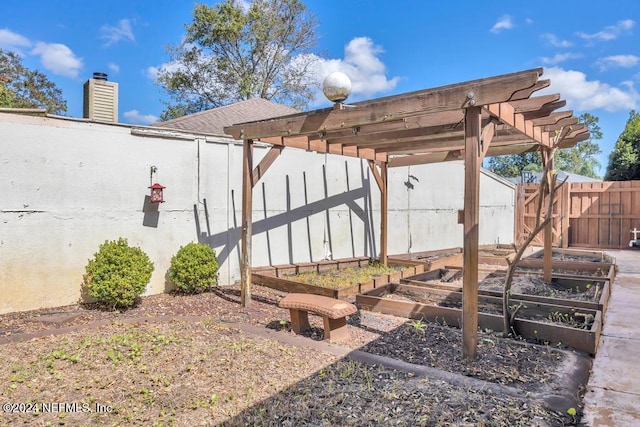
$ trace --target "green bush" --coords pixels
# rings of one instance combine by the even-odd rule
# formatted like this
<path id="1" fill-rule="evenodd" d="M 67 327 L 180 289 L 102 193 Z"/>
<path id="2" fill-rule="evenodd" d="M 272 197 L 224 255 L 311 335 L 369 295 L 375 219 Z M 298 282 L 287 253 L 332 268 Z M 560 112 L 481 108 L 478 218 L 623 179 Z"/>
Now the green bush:
<path id="1" fill-rule="evenodd" d="M 218 264 L 215 251 L 208 245 L 192 242 L 180 248 L 176 254 L 172 257 L 170 267 L 168 273 L 170 281 L 175 284 L 180 291 L 188 293 L 201 293 L 217 285 L 218 279 Z"/>
<path id="2" fill-rule="evenodd" d="M 146 253 L 139 248 L 130 247 L 126 239 L 120 238 L 116 241 L 105 241 L 99 248 L 98 252 L 94 254 L 94 258 L 89 260 L 85 269 L 86 273 L 83 277 L 83 285 L 89 296 L 101 302 L 114 308 L 124 308 L 133 306 L 138 298 L 144 291 L 151 277 L 154 267 Z"/>

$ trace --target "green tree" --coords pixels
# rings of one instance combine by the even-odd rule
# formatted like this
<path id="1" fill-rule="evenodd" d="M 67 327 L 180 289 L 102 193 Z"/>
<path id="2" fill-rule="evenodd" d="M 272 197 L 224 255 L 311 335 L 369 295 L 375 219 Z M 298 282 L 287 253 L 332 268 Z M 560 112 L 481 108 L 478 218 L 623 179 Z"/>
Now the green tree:
<path id="1" fill-rule="evenodd" d="M 304 107 L 312 97 L 310 72 L 318 57 L 310 52 L 316 42 L 316 20 L 300 0 L 254 0 L 245 8 L 240 0 L 226 0 L 213 6 L 195 4 L 192 22 L 186 26 L 187 33 L 183 43 L 168 48 L 172 66 L 162 68 L 157 81 L 167 91 L 174 103 L 169 103 L 161 118 L 167 119 L 248 99 L 259 97 L 300 108 Z"/>
<path id="2" fill-rule="evenodd" d="M 640 179 L 640 114 L 633 110 L 630 113 L 629 118 L 612 151 L 609 156 L 609 162 L 605 176 L 605 180 L 618 181 Z"/>
<path id="3" fill-rule="evenodd" d="M 558 150 L 555 156 L 554 163 L 555 169 L 578 174 L 594 178 L 600 178 L 596 172 L 601 166 L 595 156 L 602 152 L 596 141 L 602 138 L 602 133 L 598 124 L 599 118 L 588 113 L 584 113 L 579 118 L 580 122 L 588 126 L 590 133 L 590 138 L 577 144 L 571 148 Z M 489 169 L 499 175 L 506 177 L 520 177 L 523 171 L 541 172 L 543 170 L 541 158 L 538 152 L 491 157 L 489 161 Z"/>
<path id="4" fill-rule="evenodd" d="M 31 70 L 24 66 L 18 54 L 0 49 L 0 106 L 16 108 L 41 108 L 52 114 L 62 114 L 68 110 L 66 102 L 62 97 L 62 91 L 42 73 L 37 70 Z"/>
<path id="5" fill-rule="evenodd" d="M 554 167 L 558 170 L 574 173 L 593 178 L 601 178 L 595 171 L 600 169 L 601 165 L 597 160 L 595 156 L 601 153 L 599 144 L 593 141 L 602 139 L 602 133 L 598 124 L 599 118 L 588 113 L 585 113 L 579 116 L 580 122 L 588 126 L 590 134 L 590 138 L 577 144 L 573 147 L 568 149 L 562 149 L 557 151 L 554 163 Z"/>
<path id="6" fill-rule="evenodd" d="M 7 87 L 8 77 L 2 74 L 0 77 L 0 107 L 5 107 L 12 108 L 13 106 L 15 97 L 12 91 Z"/>
<path id="7" fill-rule="evenodd" d="M 501 176 L 508 177 L 520 177 L 523 171 L 539 172 L 541 169 L 541 159 L 538 152 L 533 152 L 531 153 L 526 153 L 510 155 L 497 156 L 489 158 L 489 169 L 493 172 Z"/>

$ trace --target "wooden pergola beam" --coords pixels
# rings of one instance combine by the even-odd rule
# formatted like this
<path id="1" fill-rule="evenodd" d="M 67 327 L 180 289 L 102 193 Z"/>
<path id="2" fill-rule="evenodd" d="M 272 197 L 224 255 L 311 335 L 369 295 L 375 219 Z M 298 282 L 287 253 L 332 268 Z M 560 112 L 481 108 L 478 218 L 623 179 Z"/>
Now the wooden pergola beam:
<path id="1" fill-rule="evenodd" d="M 414 148 L 410 149 L 400 149 L 393 147 L 377 147 L 377 151 L 383 150 L 390 156 L 405 154 L 412 154 L 416 155 L 425 154 L 445 153 L 458 150 L 464 151 L 464 134 L 459 137 L 453 137 L 425 142 L 416 142 Z M 495 134 L 495 128 L 491 148 L 500 147 L 507 149 L 512 146 L 523 144 L 532 144 L 538 147 L 539 143 L 526 136 L 519 133 L 506 135 Z"/>
<path id="2" fill-rule="evenodd" d="M 335 154 L 377 161 L 387 161 L 388 159 L 385 153 L 377 153 L 373 150 L 359 150 L 358 146 L 350 147 L 344 147 L 338 144 L 329 144 L 328 142 L 320 140 L 310 140 L 305 136 L 293 136 L 289 137 L 267 137 L 259 138 L 258 141 L 275 145 L 294 148 L 323 153 Z"/>
<path id="3" fill-rule="evenodd" d="M 511 101 L 511 105 L 513 106 L 516 113 L 527 113 L 531 112 L 538 111 L 542 108 L 556 102 L 560 101 L 560 94 L 552 94 L 550 95 L 542 95 L 530 98 L 515 101 Z"/>
<path id="4" fill-rule="evenodd" d="M 549 132 L 545 132 L 539 127 L 534 126 L 533 121 L 525 119 L 522 113 L 516 113 L 513 107 L 507 102 L 486 105 L 486 110 L 495 117 L 505 123 L 536 141 L 545 146 L 550 146 L 551 140 Z"/>
<path id="5" fill-rule="evenodd" d="M 424 164 L 436 163 L 459 160 L 463 158 L 463 150 L 454 150 L 452 151 L 442 151 L 433 153 L 410 155 L 391 157 L 389 163 L 389 167 L 400 167 Z"/>
<path id="6" fill-rule="evenodd" d="M 495 135 L 496 129 L 496 125 L 494 122 L 490 122 L 482 128 L 481 138 L 480 143 L 481 144 L 480 149 L 480 157 L 483 159 L 487 153 L 493 139 Z M 465 145 L 466 148 L 466 142 Z"/>
<path id="7" fill-rule="evenodd" d="M 389 167 L 399 167 L 442 162 L 453 161 L 463 159 L 465 149 L 461 144 L 444 149 L 426 153 L 418 152 L 411 155 L 393 155 L 393 153 L 389 153 Z M 485 153 L 485 157 L 497 156 L 511 154 L 519 154 L 538 151 L 540 150 L 540 144 L 525 136 L 512 138 L 508 138 L 501 136 L 494 136 L 491 144 Z M 570 147 L 580 142 L 589 138 L 589 132 L 582 131 L 574 137 L 564 139 L 561 148 Z"/>
<path id="8" fill-rule="evenodd" d="M 283 152 L 284 146 L 274 146 L 270 148 L 270 149 L 257 166 L 253 169 L 252 178 L 252 186 L 255 186 L 273 163 L 278 156 Z"/>
<path id="9" fill-rule="evenodd" d="M 456 131 L 444 135 L 440 135 L 409 141 L 403 141 L 395 143 L 386 143 L 371 145 L 367 144 L 362 147 L 375 149 L 377 154 L 386 153 L 389 155 L 404 154 L 421 154 L 437 152 L 441 151 L 445 152 L 464 149 L 464 131 Z M 499 145 L 511 145 L 533 141 L 529 137 L 518 132 L 506 133 L 494 125 L 494 141 Z"/>
<path id="10" fill-rule="evenodd" d="M 387 144 L 408 143 L 406 142 L 426 140 L 430 137 L 435 138 L 455 130 L 455 124 L 447 123 L 448 124 L 426 127 L 385 131 L 373 134 L 367 134 L 363 135 L 359 134 L 348 137 L 336 138 L 327 137 L 327 140 L 331 143 L 341 144 L 346 146 L 355 145 L 360 145 L 375 146 Z M 462 132 L 462 124 L 458 126 L 459 131 Z"/>
<path id="11" fill-rule="evenodd" d="M 531 119 L 535 127 L 536 126 L 543 126 L 556 124 L 565 119 L 569 118 L 573 118 L 573 112 L 570 110 L 566 111 L 554 112 L 545 117 L 538 118 L 534 119 Z"/>
<path id="12" fill-rule="evenodd" d="M 529 152 L 539 151 L 540 147 L 539 143 L 535 142 L 530 142 L 516 145 L 502 146 L 491 146 L 488 151 L 487 156 L 497 156 L 511 154 L 521 154 Z"/>
<path id="13" fill-rule="evenodd" d="M 368 164 L 380 191 L 382 191 L 384 184 L 381 176 L 375 164 L 376 163 L 372 161 L 368 161 Z"/>
<path id="14" fill-rule="evenodd" d="M 566 148 L 574 146 L 578 143 L 590 138 L 590 133 L 586 125 L 584 128 L 578 129 L 573 132 L 567 137 L 560 142 L 559 148 Z"/>
<path id="15" fill-rule="evenodd" d="M 407 131 L 443 126 L 461 127 L 461 125 L 464 115 L 460 109 L 431 113 L 426 113 L 395 120 L 390 119 L 382 123 L 378 123 L 366 125 L 364 124 L 353 128 L 325 131 L 309 134 L 308 136 L 309 140 L 318 139 L 347 144 L 352 140 L 366 141 L 370 137 L 375 136 L 376 138 L 383 137 L 385 133 L 389 133 Z M 339 139 L 344 139 L 344 142 Z"/>
<path id="16" fill-rule="evenodd" d="M 289 135 L 317 134 L 323 132 L 387 122 L 427 113 L 436 113 L 458 109 L 467 105 L 485 105 L 527 98 L 535 91 L 548 85 L 549 81 L 538 81 L 543 69 L 539 68 L 531 70 L 430 89 L 357 103 L 343 109 L 325 109 L 258 122 L 240 124 L 224 127 L 225 132 L 237 139 L 261 139 L 267 137 L 285 137 Z"/>
<path id="17" fill-rule="evenodd" d="M 522 113 L 526 120 L 533 120 L 533 119 L 546 117 L 554 111 L 567 105 L 565 100 L 560 100 L 562 101 L 558 101 L 543 105 L 539 110 L 536 110 Z"/>

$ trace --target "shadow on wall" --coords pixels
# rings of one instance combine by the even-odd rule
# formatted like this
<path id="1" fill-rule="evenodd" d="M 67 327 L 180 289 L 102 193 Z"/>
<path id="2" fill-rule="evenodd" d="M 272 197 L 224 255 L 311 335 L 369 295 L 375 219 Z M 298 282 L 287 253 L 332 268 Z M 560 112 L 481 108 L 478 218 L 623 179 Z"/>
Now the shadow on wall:
<path id="1" fill-rule="evenodd" d="M 159 221 L 159 214 L 158 203 L 152 203 L 150 195 L 145 195 L 143 206 L 144 217 L 143 218 L 143 226 L 157 228 Z"/>
<path id="2" fill-rule="evenodd" d="M 292 225 L 298 221 L 305 220 L 307 236 L 296 236 L 296 249 L 306 242 L 308 249 L 309 261 L 325 258 L 326 253 L 313 255 L 312 246 L 312 231 L 309 217 L 324 212 L 326 216 L 324 241 L 329 244 L 325 252 L 332 253 L 332 240 L 330 218 L 330 209 L 345 205 L 349 210 L 348 216 L 352 254 L 356 257 L 356 249 L 354 231 L 354 214 L 364 225 L 363 240 L 364 256 L 375 256 L 376 250 L 372 224 L 373 219 L 369 170 L 365 170 L 361 162 L 362 188 L 349 189 L 348 172 L 348 163 L 345 161 L 345 170 L 347 177 L 347 191 L 332 196 L 328 195 L 327 175 L 324 164 L 322 170 L 322 177 L 324 189 L 324 199 L 308 203 L 307 173 L 303 171 L 302 180 L 305 205 L 293 208 L 291 204 L 291 193 L 290 176 L 286 174 L 285 185 L 286 206 L 284 212 L 253 222 L 253 236 L 265 232 L 266 238 L 269 264 L 272 262 L 272 247 L 269 232 L 280 227 L 287 227 L 288 245 L 287 252 L 290 263 L 300 262 L 300 251 L 296 250 L 298 256 L 294 258 Z M 207 200 L 203 198 L 204 212 L 204 231 L 202 228 L 197 204 L 193 206 L 198 241 L 214 248 L 221 248 L 216 255 L 221 266 L 241 242 L 241 227 L 237 216 L 242 216 L 236 209 L 236 191 L 231 190 L 231 207 L 233 214 L 233 227 L 223 232 L 212 234 L 208 209 Z M 265 216 L 268 212 L 267 201 L 265 196 L 267 183 L 262 182 L 262 210 Z M 277 247 L 277 252 L 284 251 L 285 248 Z M 363 198 L 362 207 L 356 202 Z M 238 263 L 240 264 L 240 251 L 238 250 Z M 339 242 L 343 245 L 349 242 Z"/>

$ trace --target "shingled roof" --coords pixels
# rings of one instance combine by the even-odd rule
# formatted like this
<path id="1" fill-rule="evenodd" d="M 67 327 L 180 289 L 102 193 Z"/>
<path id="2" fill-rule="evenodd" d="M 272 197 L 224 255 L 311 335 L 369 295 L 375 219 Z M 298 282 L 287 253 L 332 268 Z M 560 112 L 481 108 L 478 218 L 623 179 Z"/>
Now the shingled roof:
<path id="1" fill-rule="evenodd" d="M 180 130 L 191 132 L 217 135 L 225 135 L 223 128 L 231 125 L 237 123 L 270 119 L 276 117 L 299 113 L 299 110 L 261 98 L 255 98 L 248 100 L 242 101 L 232 104 L 208 110 L 153 124 L 153 126 Z"/>

